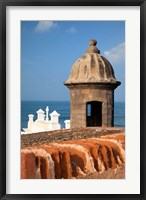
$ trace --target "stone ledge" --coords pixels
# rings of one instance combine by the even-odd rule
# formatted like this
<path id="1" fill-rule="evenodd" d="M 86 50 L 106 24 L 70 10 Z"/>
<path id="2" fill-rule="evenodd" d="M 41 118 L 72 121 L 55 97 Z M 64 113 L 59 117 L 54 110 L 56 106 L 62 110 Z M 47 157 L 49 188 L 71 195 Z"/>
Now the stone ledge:
<path id="1" fill-rule="evenodd" d="M 118 133 L 123 133 L 125 132 L 125 128 L 113 127 L 91 127 L 89 128 L 83 128 L 65 129 L 45 132 L 28 134 L 21 135 L 21 148 L 24 148 L 30 146 L 41 144 L 45 144 L 54 142 L 65 141 L 81 139 L 90 138 L 96 137 L 97 138 L 101 136 L 113 134 Z"/>

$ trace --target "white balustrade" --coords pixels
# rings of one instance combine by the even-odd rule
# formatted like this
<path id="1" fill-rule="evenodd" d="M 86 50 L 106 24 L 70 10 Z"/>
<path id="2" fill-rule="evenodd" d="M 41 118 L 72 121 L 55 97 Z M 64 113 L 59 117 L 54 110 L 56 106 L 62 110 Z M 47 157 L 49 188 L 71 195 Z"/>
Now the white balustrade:
<path id="1" fill-rule="evenodd" d="M 51 119 L 49 121 L 49 107 L 47 106 L 45 110 L 46 112 L 46 117 L 45 119 L 45 114 L 44 114 L 45 112 L 41 109 L 40 109 L 36 112 L 37 114 L 37 118 L 34 122 L 34 116 L 33 114 L 29 114 L 28 117 L 29 118 L 28 123 L 28 128 L 23 128 L 24 132 L 21 133 L 24 134 L 28 134 L 40 132 L 46 131 L 59 130 L 61 129 L 61 126 L 59 122 L 59 116 L 61 115 L 54 110 L 50 115 Z M 66 120 L 64 121 L 65 123 L 65 128 L 68 129 L 70 128 L 70 120 Z"/>

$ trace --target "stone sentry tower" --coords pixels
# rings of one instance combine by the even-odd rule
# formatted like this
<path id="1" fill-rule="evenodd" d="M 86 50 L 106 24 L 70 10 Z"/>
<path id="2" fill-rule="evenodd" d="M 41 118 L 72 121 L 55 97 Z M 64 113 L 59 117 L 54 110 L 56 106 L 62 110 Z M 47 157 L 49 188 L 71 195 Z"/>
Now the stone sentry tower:
<path id="1" fill-rule="evenodd" d="M 64 83 L 70 90 L 70 104 L 71 114 L 70 118 L 71 122 L 70 127 L 72 128 L 87 127 L 99 127 L 97 126 L 109 127 L 114 126 L 114 91 L 122 82 L 117 81 L 115 77 L 113 68 L 107 59 L 100 55 L 100 50 L 96 47 L 97 41 L 95 40 L 90 40 L 90 46 L 87 50 L 84 56 L 80 57 L 73 65 L 68 80 Z"/>

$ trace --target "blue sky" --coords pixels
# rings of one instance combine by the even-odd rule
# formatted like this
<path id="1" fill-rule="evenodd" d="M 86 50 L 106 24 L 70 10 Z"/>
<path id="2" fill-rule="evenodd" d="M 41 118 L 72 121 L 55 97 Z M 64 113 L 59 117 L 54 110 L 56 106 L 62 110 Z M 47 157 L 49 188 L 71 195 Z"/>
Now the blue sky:
<path id="1" fill-rule="evenodd" d="M 113 66 L 116 78 L 123 83 L 115 91 L 115 101 L 125 101 L 125 21 L 22 21 L 21 24 L 21 100 L 69 100 L 70 96 L 69 89 L 62 84 L 68 79 L 72 65 L 78 58 L 85 54 L 86 51 L 89 46 L 89 39 L 97 39 L 97 48 L 100 49 L 100 54 L 108 59 Z"/>

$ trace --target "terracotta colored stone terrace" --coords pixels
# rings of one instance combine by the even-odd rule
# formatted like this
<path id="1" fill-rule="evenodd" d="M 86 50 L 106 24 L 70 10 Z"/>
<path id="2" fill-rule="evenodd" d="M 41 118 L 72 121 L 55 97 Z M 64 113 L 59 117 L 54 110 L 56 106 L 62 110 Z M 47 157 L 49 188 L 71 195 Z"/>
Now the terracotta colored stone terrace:
<path id="1" fill-rule="evenodd" d="M 125 138 L 124 129 L 114 128 L 88 128 L 84 129 L 62 130 L 59 131 L 39 133 L 40 134 L 34 134 L 22 135 L 21 165 L 21 178 L 24 179 L 82 179 L 88 178 L 91 179 L 107 179 L 105 178 L 114 179 L 118 178 L 122 179 L 125 178 Z"/>

